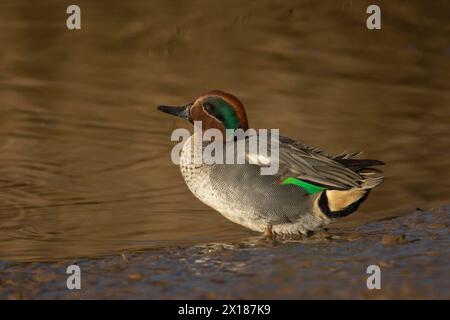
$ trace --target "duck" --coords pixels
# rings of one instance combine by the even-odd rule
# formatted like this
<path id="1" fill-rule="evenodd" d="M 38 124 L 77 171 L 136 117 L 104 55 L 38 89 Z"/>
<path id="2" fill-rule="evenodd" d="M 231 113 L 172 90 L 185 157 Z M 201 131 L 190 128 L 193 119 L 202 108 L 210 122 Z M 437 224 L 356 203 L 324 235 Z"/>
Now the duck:
<path id="1" fill-rule="evenodd" d="M 372 189 L 382 184 L 384 177 L 383 171 L 372 167 L 384 165 L 383 161 L 370 159 L 358 159 L 359 153 L 342 153 L 338 155 L 331 155 L 317 148 L 311 147 L 299 141 L 279 135 L 278 140 L 278 169 L 276 173 L 262 176 L 260 168 L 268 163 L 261 161 L 248 162 L 238 164 L 208 163 L 194 161 L 196 149 L 192 147 L 195 133 L 186 140 L 181 148 L 179 164 L 182 177 L 193 195 L 202 202 L 217 211 L 230 221 L 254 231 L 263 233 L 264 237 L 303 235 L 308 236 L 330 224 L 334 220 L 345 217 L 355 212 L 366 199 Z M 212 90 L 201 95 L 189 103 L 179 106 L 161 105 L 156 108 L 165 113 L 182 118 L 192 123 L 200 121 L 203 130 L 216 129 L 225 135 L 227 130 L 249 130 L 249 124 L 244 106 L 236 96 L 221 90 Z"/>

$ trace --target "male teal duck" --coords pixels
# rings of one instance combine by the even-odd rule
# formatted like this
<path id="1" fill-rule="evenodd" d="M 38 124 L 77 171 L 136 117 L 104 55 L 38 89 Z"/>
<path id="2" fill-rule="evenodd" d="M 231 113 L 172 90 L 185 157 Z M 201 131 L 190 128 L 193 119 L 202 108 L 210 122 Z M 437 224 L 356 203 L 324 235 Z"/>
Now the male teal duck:
<path id="1" fill-rule="evenodd" d="M 357 210 L 359 206 L 367 197 L 371 189 L 383 183 L 383 172 L 370 167 L 385 164 L 379 160 L 355 159 L 358 154 L 343 154 L 331 156 L 316 148 L 312 148 L 286 137 L 279 136 L 279 171 L 273 175 L 260 175 L 260 167 L 264 164 L 215 164 L 195 163 L 193 159 L 192 136 L 182 147 L 180 158 L 180 167 L 182 175 L 190 191 L 201 201 L 219 212 L 233 222 L 255 231 L 262 232 L 267 236 L 280 235 L 308 234 L 328 224 L 334 219 L 347 216 Z M 199 97 L 193 102 L 183 106 L 158 106 L 159 110 L 185 119 L 191 122 L 202 121 L 203 130 L 214 128 L 224 133 L 226 129 L 238 129 L 247 130 L 249 126 L 244 106 L 235 96 L 215 89 Z"/>

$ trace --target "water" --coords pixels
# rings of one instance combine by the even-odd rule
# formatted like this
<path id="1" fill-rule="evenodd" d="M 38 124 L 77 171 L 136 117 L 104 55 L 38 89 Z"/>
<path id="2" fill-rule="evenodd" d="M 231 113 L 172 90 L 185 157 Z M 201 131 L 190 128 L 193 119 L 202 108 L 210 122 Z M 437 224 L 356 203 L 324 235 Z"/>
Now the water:
<path id="1" fill-rule="evenodd" d="M 374 191 L 358 213 L 346 218 L 337 226 L 357 226 L 372 221 L 408 213 L 415 208 L 448 204 L 450 191 L 449 123 L 450 99 L 450 5 L 449 1 L 419 2 L 382 2 L 382 31 L 368 31 L 365 26 L 367 3 L 352 1 L 290 1 L 282 4 L 267 0 L 250 2 L 190 1 L 171 3 L 167 1 L 77 2 L 82 11 L 82 31 L 67 31 L 65 5 L 56 1 L 27 2 L 6 0 L 0 6 L 0 260 L 36 261 L 117 254 L 123 251 L 245 239 L 256 234 L 230 222 L 194 198 L 187 189 L 176 166 L 170 162 L 170 134 L 174 128 L 190 126 L 155 110 L 158 104 L 185 104 L 203 92 L 217 88 L 236 94 L 246 106 L 251 128 L 280 128 L 282 134 L 333 153 L 364 150 L 367 157 L 385 161 L 386 182 Z"/>

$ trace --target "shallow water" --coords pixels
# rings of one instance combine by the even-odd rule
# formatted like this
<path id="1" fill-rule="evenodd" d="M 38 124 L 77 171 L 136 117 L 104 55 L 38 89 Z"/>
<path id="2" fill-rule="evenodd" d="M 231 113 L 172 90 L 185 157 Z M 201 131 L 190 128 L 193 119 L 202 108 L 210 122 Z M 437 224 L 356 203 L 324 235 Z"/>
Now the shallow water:
<path id="1" fill-rule="evenodd" d="M 386 182 L 373 192 L 359 212 L 337 224 L 355 227 L 374 220 L 410 213 L 411 209 L 449 203 L 450 187 L 449 127 L 450 81 L 449 2 L 378 2 L 382 9 L 382 31 L 368 31 L 365 26 L 367 1 L 291 1 L 281 4 L 268 0 L 249 2 L 196 1 L 192 2 L 145 1 L 109 2 L 77 1 L 82 10 L 82 31 L 69 32 L 65 27 L 65 6 L 55 1 L 41 1 L 36 5 L 27 1 L 7 0 L 0 5 L 0 225 L 0 259 L 27 261 L 52 260 L 70 257 L 109 255 L 131 250 L 183 245 L 243 240 L 256 235 L 228 221 L 195 199 L 186 188 L 177 167 L 170 162 L 170 134 L 173 128 L 188 125 L 155 110 L 158 104 L 183 104 L 205 91 L 218 88 L 234 93 L 245 103 L 252 128 L 280 128 L 282 134 L 334 153 L 364 150 L 365 156 L 385 161 Z"/>

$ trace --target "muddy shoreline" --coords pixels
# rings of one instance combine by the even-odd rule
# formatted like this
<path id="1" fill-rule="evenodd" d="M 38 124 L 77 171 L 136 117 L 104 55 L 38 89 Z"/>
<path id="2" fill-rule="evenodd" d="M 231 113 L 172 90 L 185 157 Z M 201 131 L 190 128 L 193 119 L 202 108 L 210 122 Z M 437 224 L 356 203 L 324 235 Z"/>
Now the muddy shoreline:
<path id="1" fill-rule="evenodd" d="M 383 298 L 406 299 L 450 299 L 448 268 L 450 259 L 449 241 L 450 205 L 426 210 L 419 209 L 411 214 L 387 220 L 368 223 L 352 229 L 331 229 L 306 239 L 276 241 L 264 241 L 257 237 L 234 243 L 220 243 L 134 252 L 126 252 L 121 255 L 95 258 L 70 259 L 57 262 L 36 262 L 30 263 L 0 262 L 0 299 L 307 299 L 326 298 L 379 299 Z M 82 276 L 82 290 L 68 290 L 66 286 L 66 267 L 72 264 L 80 265 Z M 366 268 L 373 263 L 381 268 L 381 290 L 368 290 L 366 286 Z"/>

